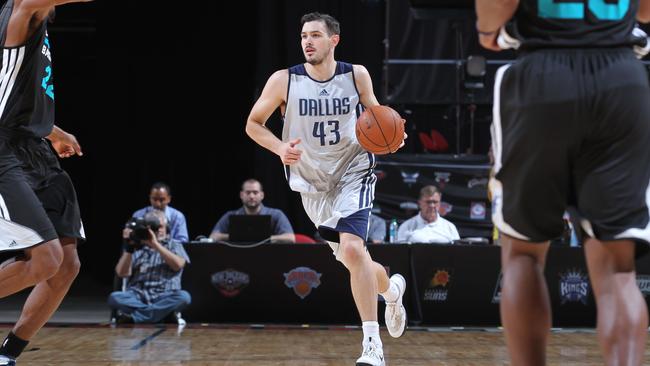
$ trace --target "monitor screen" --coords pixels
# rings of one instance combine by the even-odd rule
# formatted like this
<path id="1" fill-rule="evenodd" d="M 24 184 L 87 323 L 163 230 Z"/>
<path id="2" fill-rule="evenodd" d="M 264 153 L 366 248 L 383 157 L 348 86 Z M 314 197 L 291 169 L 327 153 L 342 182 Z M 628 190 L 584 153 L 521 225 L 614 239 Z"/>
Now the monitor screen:
<path id="1" fill-rule="evenodd" d="M 232 215 L 229 219 L 229 241 L 234 242 L 259 242 L 270 238 L 271 234 L 271 215 Z"/>

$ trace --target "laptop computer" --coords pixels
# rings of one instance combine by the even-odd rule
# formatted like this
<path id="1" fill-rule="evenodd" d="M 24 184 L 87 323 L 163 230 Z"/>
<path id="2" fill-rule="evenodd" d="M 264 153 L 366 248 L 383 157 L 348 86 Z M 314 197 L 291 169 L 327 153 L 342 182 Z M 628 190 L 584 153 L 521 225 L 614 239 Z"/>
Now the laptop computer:
<path id="1" fill-rule="evenodd" d="M 253 243 L 263 241 L 270 238 L 271 234 L 271 215 L 233 215 L 229 217 L 229 241 L 234 242 L 246 242 Z"/>

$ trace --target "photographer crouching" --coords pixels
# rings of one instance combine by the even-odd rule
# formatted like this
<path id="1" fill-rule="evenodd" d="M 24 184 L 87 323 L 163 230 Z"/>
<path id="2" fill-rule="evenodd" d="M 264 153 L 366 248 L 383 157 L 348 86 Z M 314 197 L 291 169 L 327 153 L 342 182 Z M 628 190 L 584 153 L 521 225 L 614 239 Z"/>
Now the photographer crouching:
<path id="1" fill-rule="evenodd" d="M 108 302 L 110 307 L 117 311 L 117 323 L 157 323 L 190 304 L 192 298 L 188 292 L 181 290 L 181 278 L 184 266 L 189 262 L 188 256 L 180 242 L 169 238 L 166 215 L 161 211 L 154 210 L 147 213 L 144 217 L 131 219 L 127 224 L 123 232 L 124 246 L 124 251 L 116 266 L 116 274 L 122 278 L 128 277 L 126 291 L 116 291 L 110 294 Z"/>

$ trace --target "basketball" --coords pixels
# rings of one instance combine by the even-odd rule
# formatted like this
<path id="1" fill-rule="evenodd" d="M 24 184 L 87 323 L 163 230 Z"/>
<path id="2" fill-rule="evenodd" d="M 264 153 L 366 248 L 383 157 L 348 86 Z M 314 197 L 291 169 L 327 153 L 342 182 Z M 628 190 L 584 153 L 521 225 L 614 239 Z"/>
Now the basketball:
<path id="1" fill-rule="evenodd" d="M 381 105 L 377 105 L 368 108 L 361 114 L 356 123 L 356 136 L 359 143 L 364 149 L 371 153 L 381 155 L 396 152 L 404 140 L 404 128 L 405 120 L 393 109 L 387 106 Z"/>

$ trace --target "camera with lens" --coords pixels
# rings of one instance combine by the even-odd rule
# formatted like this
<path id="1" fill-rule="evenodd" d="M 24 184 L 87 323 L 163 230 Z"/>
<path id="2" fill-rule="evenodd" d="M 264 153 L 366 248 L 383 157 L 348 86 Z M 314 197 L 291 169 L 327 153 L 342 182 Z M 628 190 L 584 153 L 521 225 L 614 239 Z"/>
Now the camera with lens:
<path id="1" fill-rule="evenodd" d="M 145 217 L 133 217 L 127 222 L 126 227 L 131 230 L 129 237 L 129 244 L 139 249 L 143 244 L 142 242 L 149 239 L 149 234 L 148 229 L 151 229 L 155 234 L 161 226 L 160 220 L 157 217 L 145 215 Z"/>

